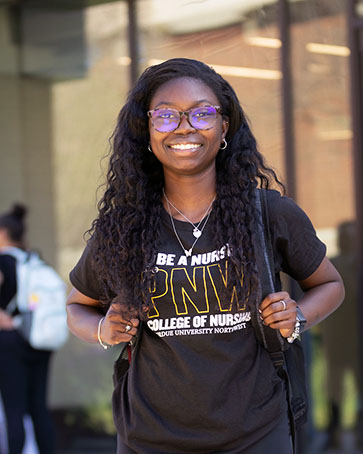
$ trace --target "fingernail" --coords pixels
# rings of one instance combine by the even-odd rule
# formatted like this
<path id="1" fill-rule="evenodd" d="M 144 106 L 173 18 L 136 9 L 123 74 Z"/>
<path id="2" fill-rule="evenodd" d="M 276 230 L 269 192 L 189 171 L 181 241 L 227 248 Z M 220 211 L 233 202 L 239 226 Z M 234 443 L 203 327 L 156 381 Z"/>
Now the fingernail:
<path id="1" fill-rule="evenodd" d="M 262 310 L 260 309 L 258 309 L 259 313 L 262 313 Z"/>

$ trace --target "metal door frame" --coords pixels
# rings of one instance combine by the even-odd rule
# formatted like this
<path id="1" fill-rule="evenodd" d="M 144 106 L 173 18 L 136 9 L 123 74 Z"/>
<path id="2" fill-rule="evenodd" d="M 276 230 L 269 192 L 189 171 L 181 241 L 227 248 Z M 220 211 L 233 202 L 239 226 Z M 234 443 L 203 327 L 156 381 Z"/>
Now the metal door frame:
<path id="1" fill-rule="evenodd" d="M 360 333 L 363 322 L 363 306 L 360 301 L 361 296 L 363 293 L 363 183 L 363 81 L 363 17 L 358 17 L 356 13 L 357 0 L 347 0 L 347 14 L 349 45 L 351 53 L 350 60 L 351 111 L 352 115 L 354 183 L 357 233 L 356 237 L 358 258 L 357 283 L 357 305 L 358 311 L 357 315 L 358 333 Z M 363 351 L 362 342 L 359 346 L 360 385 L 360 395 L 363 395 L 363 386 L 362 382 L 363 372 Z"/>

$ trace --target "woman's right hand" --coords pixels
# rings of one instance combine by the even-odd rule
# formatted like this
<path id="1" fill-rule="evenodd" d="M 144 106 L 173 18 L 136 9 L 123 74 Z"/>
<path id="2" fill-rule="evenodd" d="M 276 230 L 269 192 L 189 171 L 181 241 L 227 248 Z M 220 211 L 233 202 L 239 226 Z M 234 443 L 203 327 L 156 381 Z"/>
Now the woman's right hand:
<path id="1" fill-rule="evenodd" d="M 125 307 L 122 303 L 114 302 L 110 306 L 101 323 L 100 330 L 100 337 L 103 343 L 113 346 L 122 342 L 129 342 L 137 334 L 139 323 L 139 319 L 134 315 L 126 316 Z"/>
<path id="2" fill-rule="evenodd" d="M 126 304 L 115 301 L 110 305 L 105 315 L 104 307 L 99 300 L 93 299 L 73 288 L 68 296 L 67 303 L 68 325 L 71 332 L 81 339 L 87 342 L 95 343 L 99 342 L 98 335 L 98 330 L 102 344 L 115 345 L 122 342 L 129 342 L 137 333 L 139 322 L 138 316 L 136 310 L 130 313 Z"/>

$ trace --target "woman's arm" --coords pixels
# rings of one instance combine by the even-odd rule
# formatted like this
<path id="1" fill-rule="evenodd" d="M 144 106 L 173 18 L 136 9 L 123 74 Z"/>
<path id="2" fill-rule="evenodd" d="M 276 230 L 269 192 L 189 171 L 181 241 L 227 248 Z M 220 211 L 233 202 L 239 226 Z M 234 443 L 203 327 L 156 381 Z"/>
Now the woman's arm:
<path id="1" fill-rule="evenodd" d="M 341 276 L 326 256 L 316 271 L 310 276 L 304 280 L 299 282 L 304 294 L 298 302 L 298 304 L 307 319 L 306 329 L 310 328 L 323 320 L 338 308 L 343 301 L 345 294 L 344 285 Z"/>
<path id="2" fill-rule="evenodd" d="M 304 293 L 297 303 L 291 299 L 287 292 L 279 292 L 270 294 L 261 302 L 260 309 L 261 316 L 265 324 L 275 329 L 279 329 L 283 337 L 289 337 L 292 333 L 294 329 L 296 318 L 296 305 L 298 304 L 304 315 L 307 320 L 305 329 L 308 329 L 321 321 L 337 309 L 342 302 L 345 294 L 342 280 L 339 274 L 327 257 L 325 257 L 315 272 L 307 278 L 299 282 Z M 284 305 L 281 300 L 285 301 L 286 307 L 284 311 Z"/>
<path id="3" fill-rule="evenodd" d="M 128 319 L 124 318 L 123 305 L 120 303 L 112 303 L 106 313 L 102 307 L 100 301 L 90 298 L 73 288 L 67 300 L 68 325 L 70 330 L 74 335 L 87 342 L 94 343 L 98 343 L 98 326 L 103 316 L 105 320 L 101 321 L 100 334 L 101 339 L 104 344 L 115 345 L 121 342 L 129 342 L 137 332 L 137 327 L 140 321 L 136 318 L 132 318 Z M 127 333 L 126 330 L 128 325 L 133 327 Z"/>

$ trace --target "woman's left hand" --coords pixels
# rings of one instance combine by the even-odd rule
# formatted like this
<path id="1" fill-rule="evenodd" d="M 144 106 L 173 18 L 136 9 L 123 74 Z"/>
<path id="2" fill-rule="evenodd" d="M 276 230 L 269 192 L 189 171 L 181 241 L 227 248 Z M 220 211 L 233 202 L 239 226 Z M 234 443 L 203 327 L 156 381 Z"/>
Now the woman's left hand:
<path id="1" fill-rule="evenodd" d="M 264 324 L 274 329 L 278 329 L 283 337 L 286 338 L 290 336 L 294 330 L 296 319 L 296 303 L 285 290 L 277 293 L 272 293 L 266 296 L 260 305 L 259 312 Z"/>

